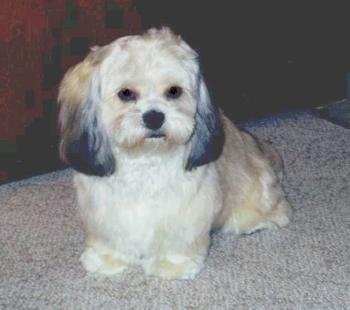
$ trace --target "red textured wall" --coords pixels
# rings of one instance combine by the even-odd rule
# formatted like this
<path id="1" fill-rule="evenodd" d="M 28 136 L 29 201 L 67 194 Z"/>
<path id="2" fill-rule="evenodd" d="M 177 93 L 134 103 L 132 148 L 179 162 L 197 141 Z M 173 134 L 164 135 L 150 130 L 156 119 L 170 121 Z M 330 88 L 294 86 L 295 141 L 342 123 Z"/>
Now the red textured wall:
<path id="1" fill-rule="evenodd" d="M 122 35 L 139 32 L 141 23 L 140 17 L 134 6 L 132 0 L 36 0 L 0 0 L 0 7 L 0 173 L 0 181 L 22 173 L 17 171 L 10 158 L 26 162 L 25 150 L 17 145 L 19 140 L 24 141 L 28 133 L 28 129 L 35 122 L 48 116 L 45 111 L 55 111 L 54 107 L 44 106 L 55 104 L 58 83 L 67 68 L 82 59 L 86 53 L 89 46 L 105 44 Z M 53 123 L 56 115 L 50 115 Z M 51 126 L 49 130 L 54 130 L 55 126 Z"/>

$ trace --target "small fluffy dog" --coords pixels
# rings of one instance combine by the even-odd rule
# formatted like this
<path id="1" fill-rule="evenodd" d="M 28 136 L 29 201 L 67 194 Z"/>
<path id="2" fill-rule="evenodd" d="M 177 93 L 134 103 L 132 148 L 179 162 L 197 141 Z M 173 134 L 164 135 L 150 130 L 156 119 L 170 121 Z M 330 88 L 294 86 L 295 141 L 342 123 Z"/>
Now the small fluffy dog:
<path id="1" fill-rule="evenodd" d="M 210 241 L 210 231 L 220 229 L 225 232 L 250 233 L 260 229 L 284 227 L 289 221 L 291 213 L 278 181 L 281 165 L 279 157 L 268 145 L 258 142 L 246 133 L 240 132 L 228 118 L 211 103 L 205 83 L 200 71 L 197 53 L 185 42 L 167 28 L 152 29 L 140 36 L 129 36 L 120 38 L 106 46 L 93 48 L 88 56 L 65 74 L 59 92 L 61 137 L 60 156 L 77 171 L 74 180 L 79 208 L 86 232 L 86 248 L 81 257 L 81 262 L 87 271 L 107 275 L 114 275 L 133 265 L 140 265 L 147 274 L 168 278 L 193 278 L 200 270 L 206 257 Z"/>

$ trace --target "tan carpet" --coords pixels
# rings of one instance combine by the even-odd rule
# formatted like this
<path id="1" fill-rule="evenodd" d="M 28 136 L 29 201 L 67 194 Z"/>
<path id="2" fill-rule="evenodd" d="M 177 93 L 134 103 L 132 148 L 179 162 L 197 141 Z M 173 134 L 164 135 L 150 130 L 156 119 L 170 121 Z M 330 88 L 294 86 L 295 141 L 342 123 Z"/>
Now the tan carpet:
<path id="1" fill-rule="evenodd" d="M 350 131 L 306 114 L 291 115 L 250 124 L 247 128 L 258 136 L 271 141 L 284 157 L 286 174 L 284 180 L 284 186 L 290 202 L 294 207 L 294 219 L 291 225 L 279 231 L 265 231 L 242 237 L 218 234 L 213 236 L 213 244 L 205 268 L 194 281 L 165 281 L 146 277 L 138 270 L 133 270 L 116 278 L 94 278 L 85 274 L 78 260 L 83 247 L 83 236 L 80 224 L 75 214 L 74 195 L 71 186 L 71 171 L 67 170 L 1 186 L 0 193 L 0 309 L 350 309 Z"/>

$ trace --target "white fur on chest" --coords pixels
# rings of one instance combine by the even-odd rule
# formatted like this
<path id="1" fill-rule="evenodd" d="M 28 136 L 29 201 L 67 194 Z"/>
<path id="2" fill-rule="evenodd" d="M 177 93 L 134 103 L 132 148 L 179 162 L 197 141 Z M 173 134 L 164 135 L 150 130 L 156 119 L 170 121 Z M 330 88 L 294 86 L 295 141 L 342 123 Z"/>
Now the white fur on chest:
<path id="1" fill-rule="evenodd" d="M 203 231 L 210 229 L 216 209 L 220 207 L 217 190 L 213 185 L 212 178 L 216 178 L 216 172 L 214 167 L 205 167 L 189 173 L 183 169 L 183 154 L 179 152 L 168 154 L 168 156 L 144 155 L 136 157 L 119 156 L 117 174 L 107 178 L 90 177 L 79 174 L 75 177 L 78 191 L 78 202 L 83 219 L 87 228 L 91 230 L 106 242 L 114 249 L 122 254 L 135 259 L 159 253 L 159 248 L 166 248 L 168 243 L 171 248 L 182 247 L 176 242 L 192 242 L 195 237 Z"/>

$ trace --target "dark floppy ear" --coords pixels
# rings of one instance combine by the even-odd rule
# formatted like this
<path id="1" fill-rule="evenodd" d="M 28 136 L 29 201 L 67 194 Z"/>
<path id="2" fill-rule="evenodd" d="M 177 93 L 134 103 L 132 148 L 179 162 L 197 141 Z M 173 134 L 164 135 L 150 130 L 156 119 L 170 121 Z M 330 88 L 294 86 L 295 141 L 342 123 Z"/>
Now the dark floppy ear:
<path id="1" fill-rule="evenodd" d="M 96 54 L 94 59 L 90 54 L 85 60 L 67 72 L 61 84 L 58 99 L 60 106 L 59 120 L 61 132 L 60 151 L 60 156 L 62 160 L 72 166 L 76 170 L 87 175 L 104 176 L 111 175 L 115 170 L 116 163 L 106 130 L 100 120 L 100 88 L 98 74 L 96 67 L 97 63 L 90 60 L 96 60 Z M 91 53 L 95 53 L 96 49 Z"/>
<path id="2" fill-rule="evenodd" d="M 195 128 L 190 142 L 191 148 L 185 169 L 188 170 L 201 166 L 216 160 L 220 155 L 223 148 L 225 137 L 220 115 L 218 108 L 212 105 L 208 91 L 202 76 L 199 73 L 198 80 L 198 94 L 197 109 L 195 117 Z"/>

